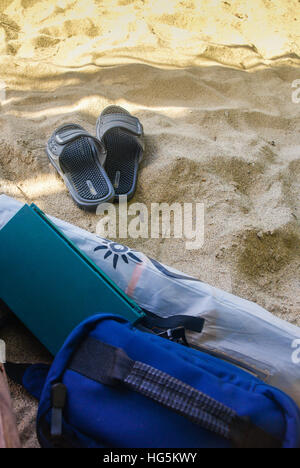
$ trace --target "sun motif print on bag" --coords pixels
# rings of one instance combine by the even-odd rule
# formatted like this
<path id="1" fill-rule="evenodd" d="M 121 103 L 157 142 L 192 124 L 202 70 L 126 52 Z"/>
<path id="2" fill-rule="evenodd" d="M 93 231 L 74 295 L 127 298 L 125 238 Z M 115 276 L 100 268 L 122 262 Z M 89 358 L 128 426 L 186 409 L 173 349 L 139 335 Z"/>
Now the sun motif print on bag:
<path id="1" fill-rule="evenodd" d="M 101 250 L 105 251 L 104 259 L 107 259 L 113 255 L 113 266 L 116 270 L 118 262 L 120 256 L 126 264 L 130 263 L 128 257 L 138 263 L 142 263 L 142 260 L 137 257 L 131 250 L 131 249 L 125 246 L 115 242 L 110 242 L 106 240 L 102 240 L 104 245 L 100 245 L 95 248 L 94 252 Z"/>

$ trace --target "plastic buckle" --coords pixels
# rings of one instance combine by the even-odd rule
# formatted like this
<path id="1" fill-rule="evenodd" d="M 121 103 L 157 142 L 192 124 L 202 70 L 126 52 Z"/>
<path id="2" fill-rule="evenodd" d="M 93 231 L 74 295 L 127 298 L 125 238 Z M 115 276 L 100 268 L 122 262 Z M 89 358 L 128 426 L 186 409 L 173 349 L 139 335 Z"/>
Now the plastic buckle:
<path id="1" fill-rule="evenodd" d="M 167 330 L 158 334 L 160 337 L 168 339 L 171 341 L 182 344 L 188 346 L 188 344 L 185 333 L 185 328 L 183 327 L 175 327 L 177 328 L 169 329 Z"/>
<path id="2" fill-rule="evenodd" d="M 67 389 L 65 385 L 61 383 L 57 383 L 52 386 L 52 403 L 51 426 L 51 436 L 56 437 L 60 437 L 62 434 L 62 412 L 66 402 Z"/>

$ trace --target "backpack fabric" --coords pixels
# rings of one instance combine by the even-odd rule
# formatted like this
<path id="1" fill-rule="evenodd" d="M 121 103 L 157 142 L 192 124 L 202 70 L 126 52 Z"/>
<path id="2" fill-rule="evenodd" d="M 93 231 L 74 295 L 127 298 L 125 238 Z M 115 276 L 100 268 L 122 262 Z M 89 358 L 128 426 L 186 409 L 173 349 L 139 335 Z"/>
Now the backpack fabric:
<path id="1" fill-rule="evenodd" d="M 37 421 L 38 437 L 42 447 L 135 448 L 268 447 L 294 448 L 300 446 L 300 413 L 292 399 L 281 391 L 264 383 L 249 373 L 217 358 L 149 333 L 140 331 L 120 317 L 102 314 L 90 318 L 78 326 L 71 334 L 55 358 L 50 369 L 44 365 L 34 365 L 27 368 L 23 375 L 23 384 L 28 391 L 40 399 Z"/>

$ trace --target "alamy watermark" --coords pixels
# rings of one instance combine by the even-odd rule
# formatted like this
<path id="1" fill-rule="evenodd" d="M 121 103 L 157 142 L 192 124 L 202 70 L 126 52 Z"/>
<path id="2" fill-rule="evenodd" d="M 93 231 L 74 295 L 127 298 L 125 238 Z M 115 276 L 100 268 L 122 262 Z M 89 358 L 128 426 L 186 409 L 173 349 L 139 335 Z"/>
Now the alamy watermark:
<path id="1" fill-rule="evenodd" d="M 292 343 L 292 348 L 295 349 L 293 352 L 291 357 L 293 364 L 300 364 L 300 339 L 295 339 Z"/>
<path id="2" fill-rule="evenodd" d="M 97 210 L 97 214 L 102 217 L 98 223 L 96 229 L 97 234 L 101 237 L 113 239 L 117 238 L 126 239 L 130 237 L 134 239 L 141 238 L 164 239 L 173 237 L 186 240 L 185 245 L 187 250 L 193 250 L 202 248 L 204 243 L 204 203 L 175 203 L 171 204 L 165 203 L 151 203 L 150 209 L 144 203 L 133 203 L 128 205 L 127 200 L 127 196 L 119 196 L 119 203 L 118 207 L 110 203 L 105 203 L 98 206 Z"/>
<path id="3" fill-rule="evenodd" d="M 299 104 L 300 102 L 300 79 L 297 79 L 292 82 L 292 89 L 293 87 L 294 91 L 292 91 L 292 102 L 296 104 Z"/>

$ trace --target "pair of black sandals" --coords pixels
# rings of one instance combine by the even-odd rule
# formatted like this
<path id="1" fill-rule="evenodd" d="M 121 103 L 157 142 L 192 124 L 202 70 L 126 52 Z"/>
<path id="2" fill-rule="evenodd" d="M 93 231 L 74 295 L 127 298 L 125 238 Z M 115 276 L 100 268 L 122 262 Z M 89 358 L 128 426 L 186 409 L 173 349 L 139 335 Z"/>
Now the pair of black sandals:
<path id="1" fill-rule="evenodd" d="M 78 124 L 65 124 L 54 131 L 47 144 L 46 151 L 50 161 L 64 181 L 73 199 L 80 208 L 88 210 L 95 210 L 100 203 L 118 201 L 120 196 L 127 196 L 128 200 L 133 197 L 136 189 L 138 170 L 138 166 L 142 159 L 144 150 L 144 134 L 143 127 L 139 120 L 124 109 L 117 106 L 109 106 L 101 114 L 97 121 L 96 128 L 96 137 L 88 133 Z"/>

